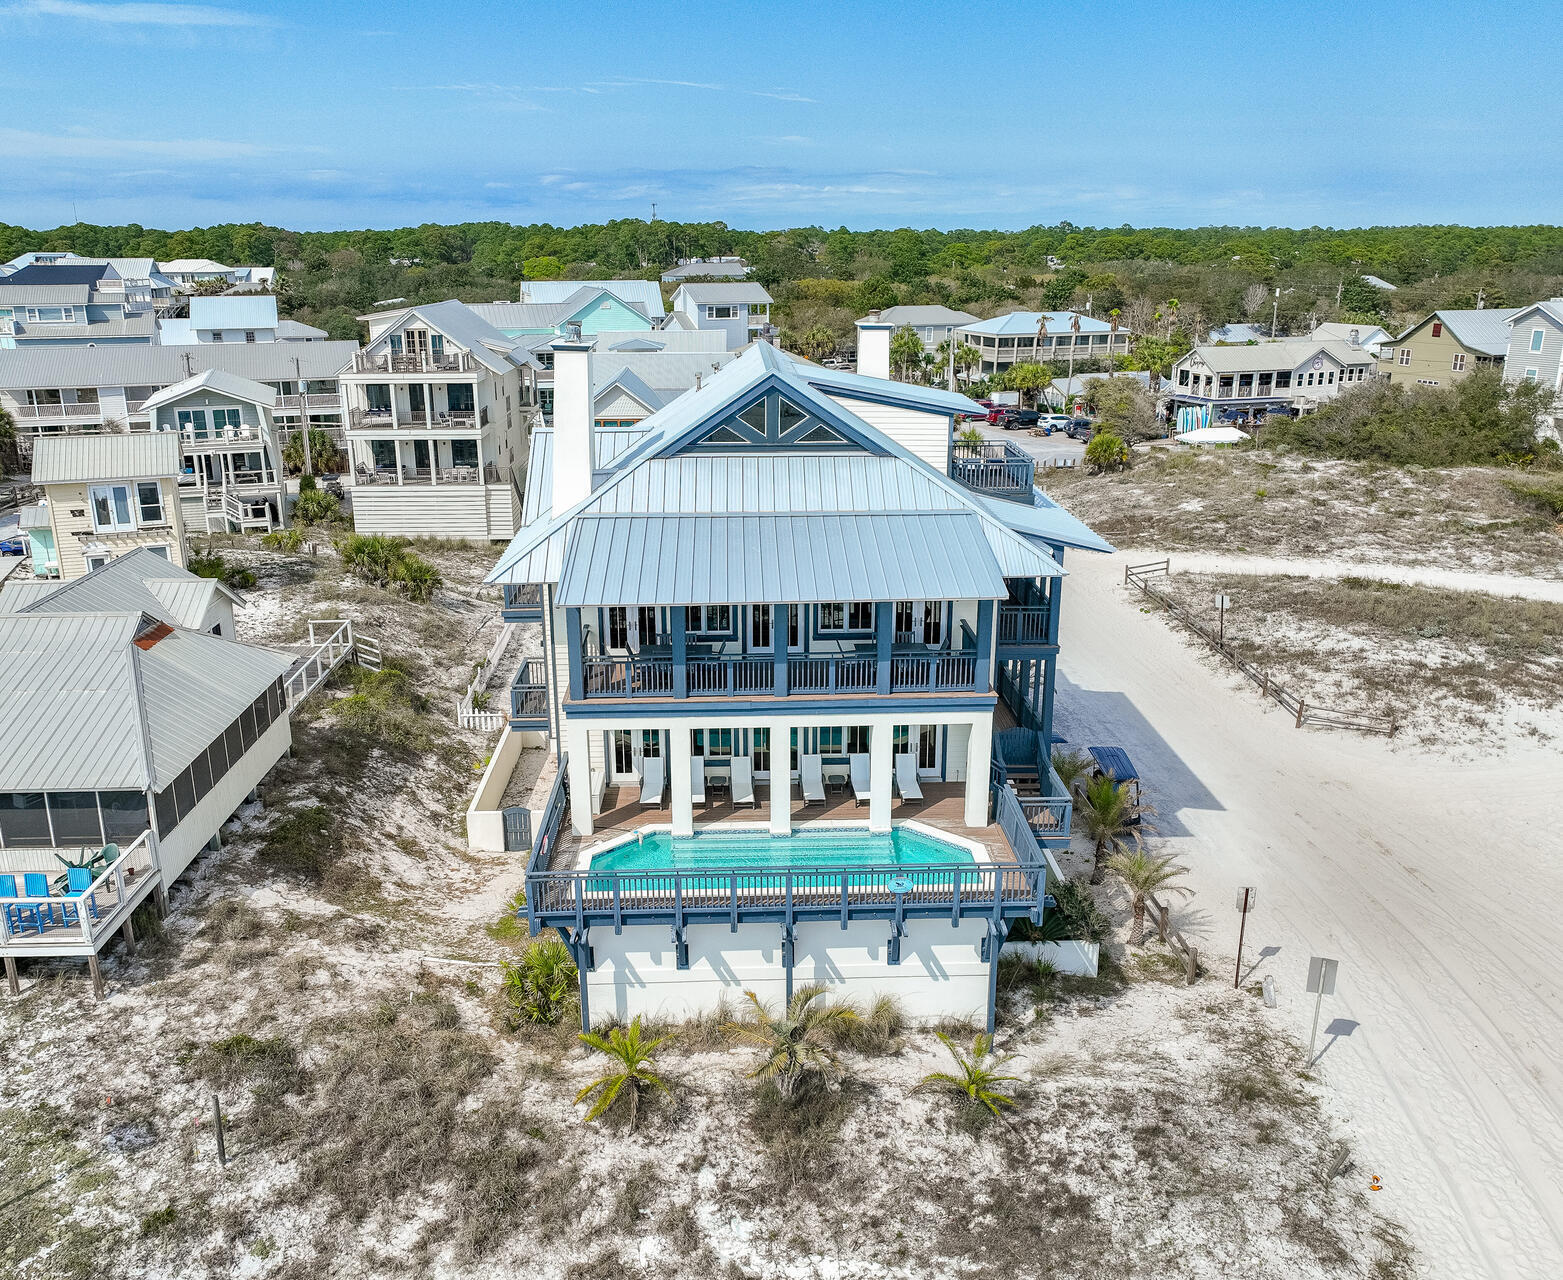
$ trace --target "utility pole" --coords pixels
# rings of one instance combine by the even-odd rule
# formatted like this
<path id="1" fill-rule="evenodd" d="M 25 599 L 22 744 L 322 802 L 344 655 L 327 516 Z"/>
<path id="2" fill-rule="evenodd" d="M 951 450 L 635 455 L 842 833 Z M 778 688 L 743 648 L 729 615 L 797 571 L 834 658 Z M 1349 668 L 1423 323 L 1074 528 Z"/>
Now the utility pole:
<path id="1" fill-rule="evenodd" d="M 1278 307 L 1280 292 L 1280 288 L 1276 287 L 1274 291 L 1274 297 L 1272 317 L 1272 323 L 1270 336 L 1273 341 L 1276 335 L 1278 316 Z"/>
<path id="2" fill-rule="evenodd" d="M 309 424 L 304 383 L 301 376 L 300 358 L 295 356 L 293 360 L 295 365 L 296 381 L 300 402 L 300 419 L 304 445 L 304 473 L 312 476 L 312 456 Z"/>

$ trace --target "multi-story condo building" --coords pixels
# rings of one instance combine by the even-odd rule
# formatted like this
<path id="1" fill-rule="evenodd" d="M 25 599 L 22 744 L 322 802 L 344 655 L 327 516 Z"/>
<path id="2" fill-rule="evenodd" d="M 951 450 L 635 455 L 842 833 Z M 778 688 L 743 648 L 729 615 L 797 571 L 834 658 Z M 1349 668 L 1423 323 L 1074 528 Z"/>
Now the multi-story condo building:
<path id="1" fill-rule="evenodd" d="M 456 300 L 408 308 L 378 326 L 371 341 L 338 371 L 348 415 L 347 441 L 352 475 L 354 527 L 365 533 L 493 539 L 510 538 L 519 527 L 526 444 L 526 416 L 521 401 L 523 355 L 512 340 Z"/>
<path id="2" fill-rule="evenodd" d="M 1279 409 L 1299 413 L 1310 412 L 1348 387 L 1363 382 L 1375 374 L 1375 360 L 1366 349 L 1338 341 L 1307 338 L 1229 346 L 1199 346 L 1176 361 L 1167 384 L 1173 408 L 1207 406 L 1256 414 Z"/>
<path id="3" fill-rule="evenodd" d="M 960 328 L 979 323 L 977 316 L 940 305 L 899 305 L 881 310 L 879 318 L 897 328 L 910 327 L 916 332 L 926 350 L 933 353 L 941 344 L 950 340 Z"/>
<path id="4" fill-rule="evenodd" d="M 297 429 L 306 421 L 339 437 L 343 421 L 337 372 L 358 350 L 354 342 L 296 342 L 196 344 L 177 346 L 147 344 L 100 347 L 32 347 L 0 352 L 0 404 L 12 413 L 25 451 L 37 435 L 127 427 L 132 432 L 151 430 L 148 401 L 155 393 L 211 369 L 267 385 L 278 394 L 273 418 L 280 436 Z"/>
<path id="5" fill-rule="evenodd" d="M 770 330 L 770 309 L 773 299 L 759 283 L 717 283 L 683 283 L 675 292 L 672 299 L 673 315 L 692 329 L 722 332 L 728 349 L 736 350 Z"/>
<path id="6" fill-rule="evenodd" d="M 958 327 L 959 341 L 979 349 L 982 362 L 971 371 L 974 376 L 1001 372 L 1016 363 L 1031 362 L 1062 364 L 1092 360 L 1105 360 L 1128 353 L 1132 336 L 1128 328 L 1075 312 L 1037 312 L 1019 311 Z"/>
<path id="7" fill-rule="evenodd" d="M 889 325 L 872 318 L 860 325 L 860 374 L 820 369 L 762 342 L 634 426 L 600 430 L 592 406 L 594 343 L 571 336 L 554 342 L 555 426 L 534 436 L 525 524 L 489 577 L 503 587 L 506 618 L 541 626 L 544 657 L 525 661 L 511 690 L 511 734 L 554 743 L 562 779 L 537 823 L 526 887 L 528 923 L 560 930 L 579 962 L 583 1017 L 690 1013 L 746 989 L 783 999 L 797 982 L 824 981 L 857 996 L 896 993 L 918 1017 L 991 1013 L 998 952 L 1011 920 L 1044 912 L 1048 845 L 1067 838 L 1070 801 L 1048 766 L 1064 547 L 1111 548 L 1035 489 L 1032 459 L 1011 447 L 956 445 L 953 418 L 978 408 L 963 396 L 888 380 Z"/>
<path id="8" fill-rule="evenodd" d="M 1392 384 L 1448 385 L 1481 368 L 1502 367 L 1509 348 L 1510 322 L 1518 313 L 1517 309 L 1438 310 L 1394 338 L 1381 341 L 1378 356 L 1378 372 Z"/>
<path id="9" fill-rule="evenodd" d="M 49 346 L 93 346 L 119 344 L 148 344 L 157 341 L 157 304 L 150 289 L 130 285 L 107 263 L 29 264 L 0 277 L 0 347 Z"/>
<path id="10" fill-rule="evenodd" d="M 209 259 L 175 259 L 159 264 L 162 274 L 175 281 L 182 290 L 188 291 L 216 280 L 234 286 L 270 286 L 274 281 L 275 267 L 247 266 L 230 267 Z"/>
<path id="11" fill-rule="evenodd" d="M 159 311 L 173 306 L 177 300 L 179 290 L 176 282 L 164 274 L 154 259 L 142 257 L 87 257 L 68 252 L 34 251 L 20 255 L 6 264 L 0 264 L 0 278 L 27 267 L 36 265 L 105 266 L 112 270 L 100 278 L 100 288 L 111 293 L 119 289 L 132 296 L 134 301 L 151 300 Z"/>

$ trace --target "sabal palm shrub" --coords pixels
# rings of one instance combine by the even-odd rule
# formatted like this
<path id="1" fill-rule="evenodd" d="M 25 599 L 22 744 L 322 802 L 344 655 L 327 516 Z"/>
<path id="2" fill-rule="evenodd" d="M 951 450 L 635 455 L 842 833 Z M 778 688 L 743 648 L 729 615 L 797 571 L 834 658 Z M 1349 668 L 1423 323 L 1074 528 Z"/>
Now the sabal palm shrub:
<path id="1" fill-rule="evenodd" d="M 832 1045 L 856 1015 L 850 1006 L 827 999 L 828 989 L 822 984 L 811 984 L 798 988 L 780 1016 L 768 1009 L 751 990 L 744 993 L 755 1009 L 752 1021 L 729 1023 L 727 1029 L 730 1036 L 761 1048 L 763 1057 L 749 1077 L 774 1082 L 783 1099 L 792 1099 L 804 1078 L 837 1074 L 841 1070 Z"/>
<path id="2" fill-rule="evenodd" d="M 1090 880 L 1093 885 L 1102 883 L 1108 856 L 1140 847 L 1144 835 L 1153 830 L 1143 819 L 1151 812 L 1148 806 L 1135 802 L 1129 781 L 1120 783 L 1105 774 L 1090 779 L 1084 787 L 1080 803 L 1074 807 L 1073 827 L 1093 843 L 1095 862 Z"/>
<path id="3" fill-rule="evenodd" d="M 1051 766 L 1064 786 L 1066 795 L 1073 795 L 1075 784 L 1091 765 L 1092 760 L 1088 753 L 1055 747 L 1051 753 Z"/>
<path id="4" fill-rule="evenodd" d="M 1003 1108 L 1013 1108 L 1017 1105 L 1013 1096 L 1002 1091 L 1003 1086 L 1019 1081 L 1019 1077 L 1003 1073 L 1013 1056 L 998 1057 L 993 1054 L 993 1036 L 981 1033 L 974 1035 L 970 1052 L 964 1052 L 943 1033 L 936 1033 L 955 1061 L 956 1070 L 952 1072 L 934 1072 L 924 1077 L 916 1087 L 916 1091 L 939 1091 L 955 1096 L 965 1108 L 985 1111 L 991 1116 L 998 1116 Z"/>
<path id="5" fill-rule="evenodd" d="M 552 1025 L 576 1005 L 578 998 L 578 973 L 568 948 L 560 938 L 550 934 L 532 943 L 515 962 L 506 961 L 502 966 L 502 996 L 508 1006 L 508 1020 L 512 1028 L 526 1024 Z"/>
<path id="6" fill-rule="evenodd" d="M 621 1097 L 628 1097 L 628 1122 L 631 1132 L 636 1128 L 642 1095 L 648 1091 L 671 1092 L 667 1081 L 656 1073 L 652 1056 L 657 1048 L 673 1037 L 666 1036 L 646 1040 L 642 1032 L 641 1019 L 637 1016 L 627 1028 L 612 1028 L 606 1036 L 589 1032 L 581 1033 L 578 1038 L 585 1045 L 611 1059 L 608 1070 L 576 1094 L 575 1103 L 580 1104 L 595 1096 L 595 1100 L 584 1118 L 585 1122 L 591 1122 L 606 1114 Z"/>
<path id="7" fill-rule="evenodd" d="M 1147 898 L 1158 892 L 1186 894 L 1193 892 L 1186 885 L 1175 883 L 1187 872 L 1187 868 L 1173 864 L 1172 856 L 1157 857 L 1140 848 L 1117 852 L 1108 860 L 1107 867 L 1120 877 L 1131 894 L 1133 917 L 1131 945 L 1143 946 Z"/>

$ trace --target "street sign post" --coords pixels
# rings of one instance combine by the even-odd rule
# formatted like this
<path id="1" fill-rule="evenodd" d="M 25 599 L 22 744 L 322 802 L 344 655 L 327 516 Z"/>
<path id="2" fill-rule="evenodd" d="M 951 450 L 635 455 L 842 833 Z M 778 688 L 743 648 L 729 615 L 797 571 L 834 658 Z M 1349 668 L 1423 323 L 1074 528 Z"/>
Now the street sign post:
<path id="1" fill-rule="evenodd" d="M 1225 594 L 1218 594 L 1216 598 L 1219 614 L 1219 643 L 1224 645 L 1224 619 L 1226 610 L 1229 605 L 1229 597 Z"/>
<path id="2" fill-rule="evenodd" d="M 1336 959 L 1315 956 L 1310 958 L 1306 989 L 1310 993 L 1316 994 L 1316 1004 L 1306 1061 L 1312 1062 L 1316 1038 L 1319 1017 L 1323 996 L 1334 994 L 1338 964 Z"/>
<path id="3" fill-rule="evenodd" d="M 1257 888 L 1246 886 L 1238 889 L 1236 904 L 1241 919 L 1236 968 L 1234 975 L 1234 989 L 1238 988 L 1240 984 L 1244 938 L 1246 930 L 1246 916 L 1257 902 Z"/>

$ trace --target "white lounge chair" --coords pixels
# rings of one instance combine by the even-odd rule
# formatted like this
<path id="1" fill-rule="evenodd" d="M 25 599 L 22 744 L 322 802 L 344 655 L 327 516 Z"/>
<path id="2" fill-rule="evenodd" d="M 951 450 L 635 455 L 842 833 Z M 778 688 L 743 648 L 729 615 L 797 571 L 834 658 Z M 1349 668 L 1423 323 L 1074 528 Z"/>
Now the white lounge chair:
<path id="1" fill-rule="evenodd" d="M 647 757 L 642 760 L 642 776 L 640 802 L 644 805 L 661 805 L 665 779 L 663 760 L 659 757 Z"/>
<path id="2" fill-rule="evenodd" d="M 806 754 L 801 757 L 801 779 L 805 805 L 825 804 L 826 798 L 822 772 L 822 757 L 818 754 Z"/>
<path id="3" fill-rule="evenodd" d="M 917 778 L 917 767 L 915 757 L 909 753 L 896 754 L 894 765 L 894 778 L 896 787 L 903 799 L 921 801 L 923 797 Z"/>
<path id="4" fill-rule="evenodd" d="M 848 756 L 851 782 L 856 802 L 859 806 L 869 800 L 871 795 L 871 767 L 870 756 L 865 753 L 856 753 Z"/>
<path id="5" fill-rule="evenodd" d="M 690 786 L 692 802 L 701 805 L 706 804 L 706 792 L 705 761 L 703 757 L 696 756 L 691 761 L 691 779 Z"/>
<path id="6" fill-rule="evenodd" d="M 733 805 L 745 804 L 753 807 L 757 805 L 753 781 L 752 761 L 747 757 L 735 757 L 731 761 L 731 792 Z"/>

